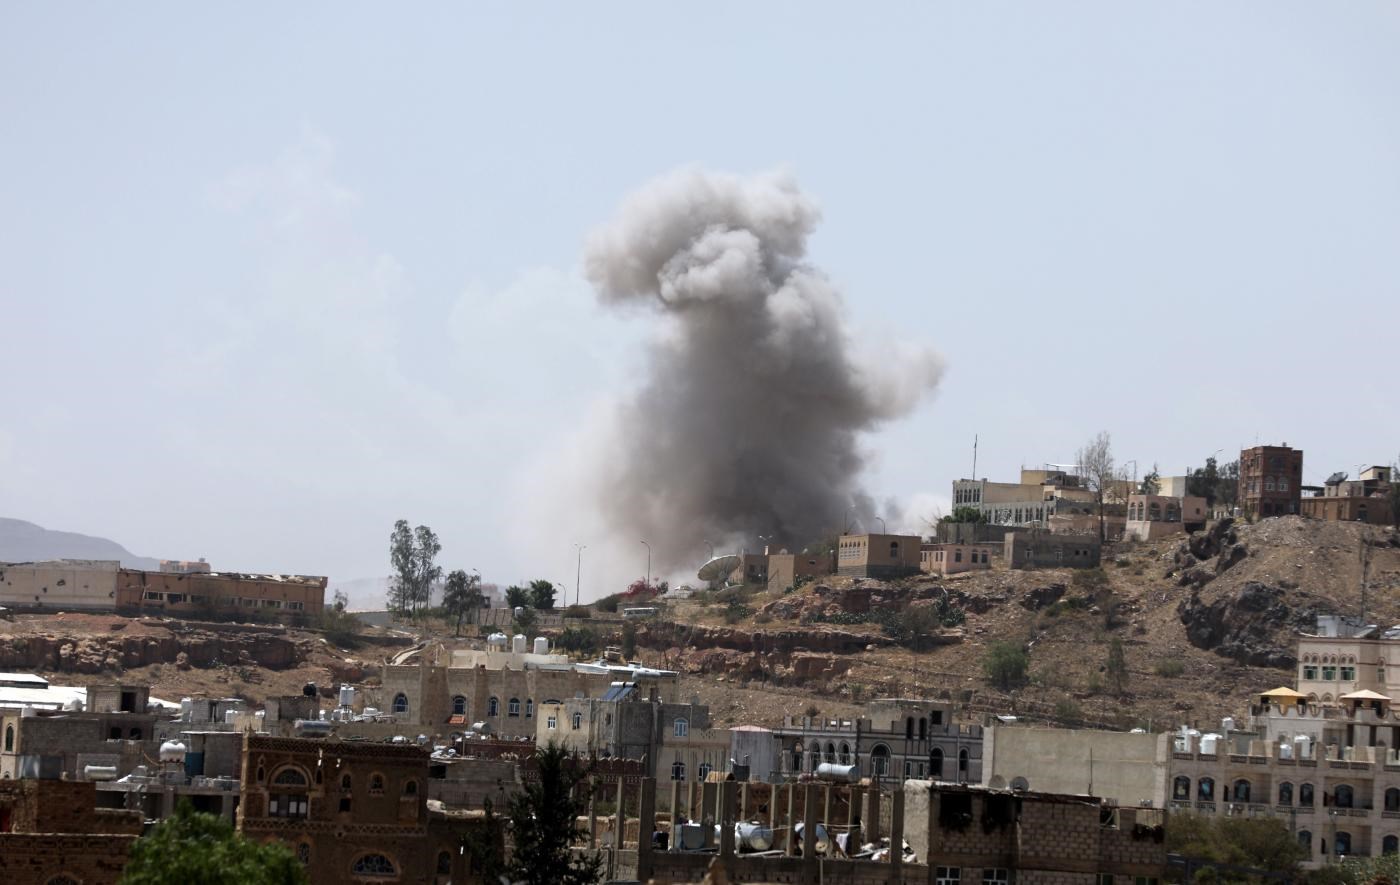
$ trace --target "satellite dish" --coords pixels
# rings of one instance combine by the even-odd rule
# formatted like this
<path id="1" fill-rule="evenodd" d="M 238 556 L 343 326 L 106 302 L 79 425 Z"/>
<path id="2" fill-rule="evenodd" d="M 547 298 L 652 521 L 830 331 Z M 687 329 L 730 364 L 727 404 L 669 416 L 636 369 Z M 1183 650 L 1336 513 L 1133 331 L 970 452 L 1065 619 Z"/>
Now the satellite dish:
<path id="1" fill-rule="evenodd" d="M 707 562 L 699 569 L 697 576 L 701 581 L 714 582 L 722 580 L 741 564 L 741 558 L 737 555 L 730 554 L 716 557 Z"/>

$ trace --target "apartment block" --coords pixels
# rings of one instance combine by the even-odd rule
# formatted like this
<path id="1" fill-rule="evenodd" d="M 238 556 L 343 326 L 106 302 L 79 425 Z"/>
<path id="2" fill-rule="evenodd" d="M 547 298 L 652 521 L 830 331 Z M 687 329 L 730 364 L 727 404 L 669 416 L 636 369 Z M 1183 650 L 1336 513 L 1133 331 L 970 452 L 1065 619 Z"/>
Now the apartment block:
<path id="1" fill-rule="evenodd" d="M 1241 451 L 1239 460 L 1238 505 L 1247 517 L 1262 518 L 1300 513 L 1303 478 L 1303 450 L 1290 448 L 1285 443 L 1279 446 L 1257 446 Z"/>

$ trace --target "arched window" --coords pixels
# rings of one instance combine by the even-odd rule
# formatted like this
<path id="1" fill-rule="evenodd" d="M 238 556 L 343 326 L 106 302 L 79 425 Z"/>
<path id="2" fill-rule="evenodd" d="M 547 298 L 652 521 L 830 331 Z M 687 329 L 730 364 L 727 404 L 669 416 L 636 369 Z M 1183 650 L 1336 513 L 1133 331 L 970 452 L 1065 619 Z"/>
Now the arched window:
<path id="1" fill-rule="evenodd" d="M 914 736 L 914 721 L 913 717 L 906 717 L 906 740 L 913 740 Z"/>
<path id="2" fill-rule="evenodd" d="M 488 717 L 495 717 L 499 715 L 499 699 L 493 696 L 488 699 Z"/>
<path id="3" fill-rule="evenodd" d="M 1297 834 L 1298 844 L 1307 852 L 1307 856 L 1310 858 L 1312 854 L 1312 835 L 1310 831 L 1306 830 L 1300 830 Z"/>
<path id="4" fill-rule="evenodd" d="M 13 725 L 7 725 L 6 728 L 4 738 L 4 751 L 9 752 L 13 751 L 14 747 L 14 729 Z"/>
<path id="5" fill-rule="evenodd" d="M 82 885 L 81 881 L 66 874 L 58 874 L 46 880 L 45 885 Z"/>
<path id="6" fill-rule="evenodd" d="M 352 788 L 353 784 L 351 775 L 348 772 L 341 775 L 340 784 L 340 791 L 347 793 L 352 792 Z"/>
<path id="7" fill-rule="evenodd" d="M 935 779 L 941 779 L 943 774 L 944 754 L 942 748 L 934 747 L 930 754 L 930 776 Z"/>
<path id="8" fill-rule="evenodd" d="M 850 746 L 848 742 L 843 742 L 840 746 L 839 762 L 844 765 L 848 765 L 851 764 L 851 755 Z"/>
<path id="9" fill-rule="evenodd" d="M 673 723 L 673 736 L 678 737 L 688 737 L 688 721 L 684 718 L 676 718 Z"/>
<path id="10" fill-rule="evenodd" d="M 1390 855 L 1400 853 L 1400 838 L 1393 834 L 1383 837 L 1382 844 L 1382 855 Z"/>
<path id="11" fill-rule="evenodd" d="M 309 802 L 307 792 L 309 781 L 304 772 L 295 767 L 287 766 L 275 771 L 270 782 L 267 812 L 269 817 L 294 818 L 306 818 L 309 811 Z"/>
<path id="12" fill-rule="evenodd" d="M 889 555 L 892 560 L 897 560 L 899 557 L 899 542 L 895 541 L 891 541 L 889 545 Z"/>
<path id="13" fill-rule="evenodd" d="M 1351 837 L 1350 833 L 1343 831 L 1336 831 L 1333 837 L 1333 853 L 1337 856 L 1345 856 L 1351 854 Z"/>
<path id="14" fill-rule="evenodd" d="M 1233 789 L 1233 802 L 1246 803 L 1250 802 L 1251 784 L 1247 779 L 1238 779 L 1234 782 Z"/>
<path id="15" fill-rule="evenodd" d="M 403 786 L 403 795 L 407 797 L 416 796 L 418 791 L 417 782 L 411 779 L 406 781 Z"/>
<path id="16" fill-rule="evenodd" d="M 707 779 L 713 768 L 707 761 L 699 765 L 697 771 L 698 779 L 703 782 Z"/>
<path id="17" fill-rule="evenodd" d="M 372 795 L 383 795 L 385 787 L 385 780 L 383 775 L 376 772 L 371 775 L 369 783 L 369 793 Z"/>
<path id="18" fill-rule="evenodd" d="M 924 717 L 920 717 L 918 721 L 919 740 L 922 741 L 926 740 L 928 736 L 928 720 Z"/>
<path id="19" fill-rule="evenodd" d="M 582 721 L 581 713 L 577 712 L 572 714 L 571 720 L 572 730 L 578 730 L 581 728 L 581 719 Z"/>
<path id="20" fill-rule="evenodd" d="M 959 750 L 958 761 L 958 768 L 960 775 L 960 781 L 964 780 L 969 770 L 969 754 L 966 748 Z"/>
<path id="21" fill-rule="evenodd" d="M 673 781 L 684 781 L 686 778 L 686 767 L 683 761 L 677 759 L 673 764 L 671 768 L 671 777 Z"/>
<path id="22" fill-rule="evenodd" d="M 1149 521 L 1159 521 L 1161 518 L 1161 508 L 1159 503 L 1155 502 L 1151 502 L 1148 506 Z"/>
<path id="23" fill-rule="evenodd" d="M 286 767 L 276 772 L 273 777 L 271 783 L 275 786 L 295 786 L 304 787 L 308 786 L 308 780 L 303 772 L 294 767 Z"/>
<path id="24" fill-rule="evenodd" d="M 1384 810 L 1387 812 L 1393 812 L 1400 811 L 1400 789 L 1393 787 L 1386 790 L 1384 796 Z"/>
<path id="25" fill-rule="evenodd" d="M 527 698 L 525 708 L 525 718 L 532 718 L 534 713 L 534 703 L 532 699 Z"/>
<path id="26" fill-rule="evenodd" d="M 392 713 L 399 715 L 407 714 L 409 709 L 408 699 L 404 693 L 401 692 L 395 695 L 392 705 Z"/>
<path id="27" fill-rule="evenodd" d="M 1314 804 L 1314 788 L 1312 784 L 1305 783 L 1299 786 L 1298 799 L 1298 803 L 1300 807 L 1312 807 Z"/>
<path id="28" fill-rule="evenodd" d="M 889 772 L 889 758 L 890 752 L 887 746 L 883 744 L 878 744 L 872 750 L 870 758 L 871 760 L 871 771 L 872 775 L 884 776 Z"/>
<path id="29" fill-rule="evenodd" d="M 520 717 L 521 708 L 520 699 L 512 697 L 508 702 L 508 717 Z"/>
<path id="30" fill-rule="evenodd" d="M 1291 806 L 1293 803 L 1293 785 L 1289 782 L 1284 782 L 1280 784 L 1278 794 L 1278 804 L 1282 806 Z"/>
<path id="31" fill-rule="evenodd" d="M 1352 808 L 1354 803 L 1354 789 L 1349 785 L 1345 784 L 1341 784 L 1336 787 L 1333 799 L 1333 806 L 1341 808 Z"/>
<path id="32" fill-rule="evenodd" d="M 436 870 L 437 874 L 442 875 L 450 875 L 452 862 L 450 853 L 446 851 L 442 851 L 437 855 Z"/>
<path id="33" fill-rule="evenodd" d="M 804 770 L 804 750 L 801 740 L 796 740 L 792 749 L 792 771 L 799 773 Z"/>
<path id="34" fill-rule="evenodd" d="M 467 699 L 461 695 L 457 695 L 452 698 L 452 711 L 453 715 L 465 716 L 467 709 Z"/>
<path id="35" fill-rule="evenodd" d="M 1173 782 L 1173 799 L 1189 801 L 1190 797 L 1190 778 L 1185 776 L 1176 776 Z"/>
<path id="36" fill-rule="evenodd" d="M 352 873 L 357 877 L 391 879 L 397 877 L 398 873 L 397 868 L 391 860 L 382 854 L 372 853 L 363 855 L 355 859 L 352 865 Z"/>
<path id="37" fill-rule="evenodd" d="M 1198 801 L 1210 802 L 1214 800 L 1214 779 L 1207 777 L 1203 777 L 1198 780 L 1197 785 L 1197 797 Z"/>
<path id="38" fill-rule="evenodd" d="M 311 859 L 311 847 L 309 842 L 299 842 L 296 847 L 296 856 L 299 863 L 303 866 L 309 866 Z"/>

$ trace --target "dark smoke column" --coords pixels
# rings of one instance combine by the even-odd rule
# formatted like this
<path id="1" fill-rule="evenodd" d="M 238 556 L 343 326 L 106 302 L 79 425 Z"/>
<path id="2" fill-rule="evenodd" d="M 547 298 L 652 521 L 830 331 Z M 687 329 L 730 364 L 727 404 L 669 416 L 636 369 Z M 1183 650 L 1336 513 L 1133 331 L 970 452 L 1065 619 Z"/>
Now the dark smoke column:
<path id="1" fill-rule="evenodd" d="M 784 173 L 744 178 L 687 169 L 652 182 L 626 200 L 614 221 L 593 233 L 585 253 L 586 273 L 605 305 L 651 307 L 667 324 L 650 350 L 641 386 L 622 406 L 608 463 L 601 465 L 601 509 L 618 533 L 651 540 L 659 562 L 671 567 L 696 562 L 703 538 L 756 547 L 761 534 L 793 549 L 840 531 L 847 507 L 870 508 L 859 482 L 864 465 L 858 435 L 909 411 L 938 380 L 942 365 L 934 353 L 918 352 L 899 359 L 884 349 L 880 365 L 854 364 L 838 292 L 820 272 L 803 262 L 806 242 L 819 219 L 819 211 Z"/>

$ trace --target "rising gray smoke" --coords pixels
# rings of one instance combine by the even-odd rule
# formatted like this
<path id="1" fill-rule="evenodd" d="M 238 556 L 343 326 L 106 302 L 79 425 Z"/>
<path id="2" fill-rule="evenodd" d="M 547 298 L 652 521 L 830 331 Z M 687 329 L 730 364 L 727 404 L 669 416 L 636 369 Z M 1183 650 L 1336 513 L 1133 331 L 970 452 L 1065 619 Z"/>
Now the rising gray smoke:
<path id="1" fill-rule="evenodd" d="M 694 562 L 704 540 L 757 547 L 760 534 L 792 549 L 840 532 L 852 505 L 865 517 L 872 508 L 859 483 L 865 460 L 858 444 L 861 433 L 907 413 L 938 381 L 942 363 L 925 350 L 900 357 L 885 347 L 875 366 L 855 363 L 838 292 L 820 272 L 803 262 L 807 239 L 819 220 L 819 211 L 786 174 L 745 178 L 687 170 L 656 180 L 628 198 L 613 221 L 593 234 L 585 252 L 586 273 L 605 305 L 650 305 L 669 325 L 651 349 L 640 388 L 623 407 L 607 464 L 601 466 L 602 510 L 614 527 L 651 541 L 659 568 Z"/>

